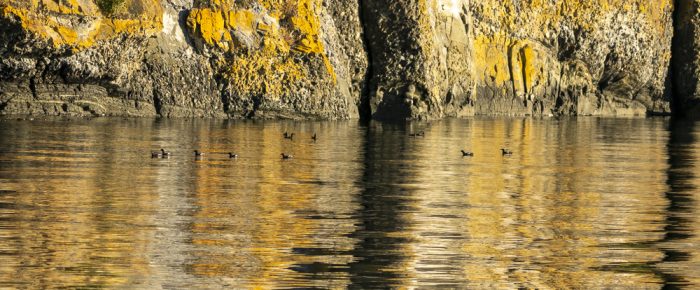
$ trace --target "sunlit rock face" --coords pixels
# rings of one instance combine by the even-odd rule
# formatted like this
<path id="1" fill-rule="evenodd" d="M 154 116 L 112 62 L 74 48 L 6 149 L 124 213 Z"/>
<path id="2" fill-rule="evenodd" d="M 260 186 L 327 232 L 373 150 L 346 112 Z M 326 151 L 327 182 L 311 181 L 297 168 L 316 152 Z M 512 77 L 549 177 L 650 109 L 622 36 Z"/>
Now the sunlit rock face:
<path id="1" fill-rule="evenodd" d="M 92 115 L 97 114 L 147 116 L 198 116 L 244 118 L 358 118 L 360 101 L 367 66 L 357 1 L 344 0 L 235 1 L 137 0 L 1 0 L 0 53 L 3 57 L 0 63 L 0 111 L 7 114 Z"/>
<path id="2" fill-rule="evenodd" d="M 671 112 L 672 81 L 670 74 L 674 6 L 671 0 L 498 1 L 494 0 L 247 0 L 0 0 L 0 114 L 107 115 L 185 117 L 336 119 L 369 116 L 378 119 L 428 119 L 479 114 L 538 115 L 641 115 Z M 691 66 L 675 66 L 689 78 L 698 78 Z M 689 11 L 690 24 L 698 17 Z M 692 92 L 686 84 L 682 92 Z"/>
<path id="3" fill-rule="evenodd" d="M 371 84 L 372 113 L 379 117 L 429 118 L 478 114 L 511 114 L 640 115 L 670 112 L 670 93 L 667 82 L 673 24 L 673 3 L 669 0 L 640 1 L 604 0 L 566 1 L 541 0 L 537 1 L 394 0 L 388 1 L 365 1 L 364 11 L 374 72 Z"/>
<path id="4" fill-rule="evenodd" d="M 0 6 L 2 19 L 0 23 L 0 52 L 2 56 L 0 63 L 0 99 L 6 113 L 48 114 L 93 114 L 156 115 L 152 96 L 156 89 L 155 74 L 145 71 L 146 63 L 155 63 L 154 59 L 146 57 L 148 39 L 163 30 L 163 9 L 158 0 L 139 0 L 125 1 L 115 0 L 119 5 L 106 7 L 102 1 L 73 0 L 67 1 L 39 0 L 2 0 Z"/>
<path id="5" fill-rule="evenodd" d="M 317 116 L 325 118 L 357 118 L 360 98 L 365 77 L 366 59 L 362 42 L 357 1 L 309 0 L 269 1 L 243 1 L 223 0 L 219 1 L 195 1 L 195 7 L 190 11 L 186 21 L 187 30 L 192 36 L 194 46 L 197 51 L 209 57 L 222 90 L 222 98 L 230 115 L 262 117 L 302 117 Z"/>

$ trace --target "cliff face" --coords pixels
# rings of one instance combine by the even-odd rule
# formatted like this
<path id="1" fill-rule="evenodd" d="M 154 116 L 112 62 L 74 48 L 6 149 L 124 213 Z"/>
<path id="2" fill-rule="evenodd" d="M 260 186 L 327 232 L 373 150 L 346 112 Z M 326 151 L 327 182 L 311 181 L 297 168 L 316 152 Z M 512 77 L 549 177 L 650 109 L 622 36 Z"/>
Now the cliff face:
<path id="1" fill-rule="evenodd" d="M 567 114 L 590 115 L 643 115 L 648 112 L 665 113 L 670 111 L 670 95 L 666 85 L 673 27 L 671 19 L 673 8 L 671 0 L 615 1 L 611 0 L 565 1 L 497 1 L 441 0 L 435 1 L 403 0 L 385 0 L 366 5 L 365 11 L 374 68 L 382 72 L 373 75 L 371 94 L 374 114 L 379 117 L 405 114 L 413 118 L 479 114 Z"/>
<path id="2" fill-rule="evenodd" d="M 0 23 L 1 52 L 3 56 L 0 66 L 0 111 L 7 113 L 63 115 L 90 115 L 95 114 L 145 116 L 204 116 L 217 117 L 356 118 L 367 65 L 362 42 L 357 2 L 347 0 L 333 0 L 331 5 L 320 0 L 262 1 L 216 0 L 212 1 L 162 0 L 30 0 L 0 0 L 2 11 Z"/>
<path id="3" fill-rule="evenodd" d="M 2 56 L 0 82 L 0 101 L 5 112 L 12 113 L 45 114 L 72 114 L 109 113 L 116 112 L 127 115 L 154 115 L 153 97 L 146 91 L 154 85 L 150 81 L 154 76 L 144 71 L 144 61 L 156 61 L 146 57 L 144 46 L 148 37 L 158 34 L 163 28 L 163 10 L 157 0 L 149 1 L 136 0 L 126 3 L 109 17 L 103 16 L 100 6 L 91 1 L 79 0 L 57 2 L 48 0 L 3 0 L 2 11 L 0 52 Z"/>
<path id="4" fill-rule="evenodd" d="M 589 0 L 579 1 L 413 0 L 248 0 L 0 0 L 0 72 L 0 113 L 70 115 L 95 114 L 149 116 L 205 116 L 239 118 L 356 118 L 364 114 L 380 119 L 424 119 L 481 114 L 588 115 L 644 115 L 648 113 L 669 113 L 672 95 L 668 68 L 671 60 L 674 6 L 671 0 Z M 676 80 L 677 91 L 696 96 L 697 65 L 678 65 L 681 54 L 696 63 L 698 53 L 690 45 L 680 54 L 674 49 L 675 70 L 689 73 Z M 675 48 L 695 36 L 694 28 L 678 29 L 686 37 L 676 38 Z M 676 18 L 694 25 L 697 20 L 696 10 L 683 19 L 676 10 Z"/>
<path id="5" fill-rule="evenodd" d="M 222 99 L 226 112 L 233 116 L 292 117 L 317 116 L 325 118 L 349 118 L 358 116 L 358 107 L 366 63 L 362 42 L 357 3 L 353 1 L 294 0 L 290 1 L 243 1 L 224 0 L 220 1 L 197 1 L 187 17 L 187 30 L 192 36 L 197 51 L 209 57 L 222 91 Z"/>

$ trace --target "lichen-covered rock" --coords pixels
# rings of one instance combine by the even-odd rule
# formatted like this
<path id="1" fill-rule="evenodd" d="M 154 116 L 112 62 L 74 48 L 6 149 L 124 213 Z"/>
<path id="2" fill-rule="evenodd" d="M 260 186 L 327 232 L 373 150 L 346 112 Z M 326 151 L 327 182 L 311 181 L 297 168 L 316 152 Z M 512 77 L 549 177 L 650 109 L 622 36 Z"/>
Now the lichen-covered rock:
<path id="1" fill-rule="evenodd" d="M 40 114 L 220 117 L 225 118 L 356 118 L 365 114 L 378 119 L 428 119 L 479 114 L 555 115 L 628 115 L 665 114 L 671 112 L 672 82 L 682 108 L 698 108 L 698 50 L 695 46 L 698 1 L 679 0 L 675 57 L 675 83 L 669 78 L 674 10 L 673 0 L 594 0 L 566 1 L 544 0 L 520 1 L 481 0 L 0 0 L 0 114 Z"/>
<path id="2" fill-rule="evenodd" d="M 674 107 L 681 113 L 696 118 L 700 118 L 700 7 L 700 1 L 696 0 L 680 0 L 675 2 L 677 3 L 676 21 L 676 34 L 674 38 L 673 53 L 673 77 L 674 91 L 677 97 L 676 102 Z"/>
<path id="3" fill-rule="evenodd" d="M 326 5 L 320 0 L 256 1 L 199 1 L 191 11 L 187 19 L 187 26 L 198 51 L 210 56 L 220 84 L 223 90 L 223 100 L 230 116 L 287 117 L 357 118 L 361 87 L 364 76 L 359 77 L 355 71 L 359 70 L 361 75 L 366 65 L 360 37 L 361 29 L 356 1 L 333 1 Z M 358 36 L 349 40 L 341 39 L 341 33 L 354 33 Z M 335 11 L 329 11 L 327 7 L 334 7 Z"/>
<path id="4" fill-rule="evenodd" d="M 182 79 L 174 77 L 184 75 L 177 70 L 178 66 L 158 66 L 171 58 L 170 64 L 181 64 L 192 67 L 187 54 L 177 49 L 163 49 L 163 47 L 178 47 L 172 41 L 159 41 L 167 45 L 159 47 L 154 37 L 165 34 L 164 10 L 159 0 L 114 0 L 117 5 L 111 6 L 108 12 L 101 10 L 105 0 L 75 0 L 65 1 L 43 0 L 1 0 L 0 5 L 3 12 L 0 28 L 0 53 L 3 57 L 0 63 L 0 100 L 5 114 L 96 115 L 156 116 L 161 112 L 160 104 L 168 104 L 169 100 L 158 96 L 165 94 L 177 94 L 175 87 L 187 87 L 189 92 L 203 92 L 203 85 L 187 86 L 187 82 L 196 83 L 194 74 L 189 72 Z M 205 108 L 205 115 L 212 115 L 210 108 Z M 159 70 L 168 73 L 158 75 Z"/>
<path id="5" fill-rule="evenodd" d="M 2 32 L 21 34 L 25 38 L 19 38 L 20 42 L 7 44 L 16 51 L 25 51 L 31 49 L 46 48 L 50 46 L 54 48 L 77 49 L 93 46 L 95 42 L 113 39 L 121 34 L 144 35 L 151 35 L 159 31 L 162 27 L 162 10 L 158 0 L 100 0 L 96 3 L 90 0 L 69 0 L 65 1 L 47 0 L 1 0 L 0 6 L 4 24 L 9 26 L 16 25 L 15 30 L 6 30 Z M 103 17 L 99 4 L 109 2 L 121 3 L 110 10 L 110 17 Z"/>
<path id="6" fill-rule="evenodd" d="M 367 64 L 362 41 L 357 2 L 348 0 L 320 0 L 254 1 L 116 0 L 0 0 L 0 55 L 0 112 L 6 114 L 92 115 L 96 114 L 146 116 L 197 116 L 243 118 L 247 117 L 266 118 L 278 117 L 297 118 L 357 118 Z"/>
<path id="7" fill-rule="evenodd" d="M 429 118 L 475 114 L 515 114 L 640 115 L 670 112 L 670 92 L 666 85 L 673 24 L 671 20 L 674 4 L 669 0 L 504 1 L 436 0 L 386 0 L 382 1 L 365 1 L 364 11 L 374 71 L 370 92 L 373 114 L 378 117 Z"/>

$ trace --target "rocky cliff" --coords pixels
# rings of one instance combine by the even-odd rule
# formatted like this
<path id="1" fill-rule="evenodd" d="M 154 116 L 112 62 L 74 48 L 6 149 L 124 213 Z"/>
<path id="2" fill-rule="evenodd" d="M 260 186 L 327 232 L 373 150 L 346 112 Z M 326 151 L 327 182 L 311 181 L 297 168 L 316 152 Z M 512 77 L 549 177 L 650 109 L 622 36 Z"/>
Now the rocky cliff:
<path id="1" fill-rule="evenodd" d="M 379 119 L 425 119 L 479 114 L 558 115 L 641 115 L 671 112 L 673 93 L 686 104 L 697 104 L 698 52 L 694 48 L 697 1 L 681 1 L 677 8 L 671 0 L 498 1 L 494 0 L 55 0 L 0 0 L 0 114 L 167 116 L 201 116 L 228 118 L 356 118 L 367 115 Z M 674 10 L 684 27 L 676 26 L 676 38 L 672 46 Z M 673 46 L 675 74 L 669 73 Z"/>
<path id="2" fill-rule="evenodd" d="M 139 116 L 199 116 L 245 118 L 251 117 L 262 118 L 280 117 L 293 118 L 352 118 L 358 116 L 358 107 L 367 65 L 361 33 L 357 1 L 334 0 L 332 5 L 320 0 L 263 1 L 199 0 L 0 0 L 2 13 L 0 23 L 0 53 L 3 57 L 0 63 L 0 111 L 8 113 L 63 115 L 97 114 Z"/>
<path id="3" fill-rule="evenodd" d="M 371 82 L 370 98 L 374 115 L 392 118 L 399 114 L 415 118 L 437 116 L 455 116 L 475 114 L 519 114 L 640 115 L 669 112 L 671 95 L 666 85 L 673 27 L 671 19 L 673 8 L 671 0 L 506 1 L 494 0 L 391 1 L 387 0 L 365 5 L 366 24 L 375 72 Z"/>

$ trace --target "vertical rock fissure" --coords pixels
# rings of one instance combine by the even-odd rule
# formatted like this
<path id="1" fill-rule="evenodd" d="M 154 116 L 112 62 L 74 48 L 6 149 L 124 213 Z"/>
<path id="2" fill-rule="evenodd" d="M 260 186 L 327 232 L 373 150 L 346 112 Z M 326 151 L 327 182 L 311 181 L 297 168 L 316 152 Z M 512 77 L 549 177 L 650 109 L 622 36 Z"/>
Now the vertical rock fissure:
<path id="1" fill-rule="evenodd" d="M 514 57 L 513 53 L 514 45 L 510 45 L 509 44 L 507 53 L 508 61 L 507 59 L 508 68 L 508 72 L 510 75 L 510 82 L 512 90 L 512 94 L 514 100 L 517 94 L 516 83 L 515 74 L 516 72 L 514 66 Z"/>
<path id="2" fill-rule="evenodd" d="M 559 75 L 556 86 L 556 95 L 554 96 L 555 104 L 554 108 L 555 110 L 560 112 L 561 111 L 561 107 L 563 104 L 563 99 L 561 90 L 562 88 L 562 84 L 564 76 L 564 65 L 561 65 L 560 68 Z"/>
<path id="3" fill-rule="evenodd" d="M 683 13 L 692 13 L 692 11 L 683 11 L 687 8 L 694 10 L 697 5 L 686 2 L 689 0 L 675 0 L 672 20 L 674 33 L 672 42 L 670 68 L 670 73 L 672 77 L 671 87 L 671 91 L 673 95 L 671 99 L 671 110 L 674 115 L 686 115 L 688 99 L 692 99 L 692 94 L 697 90 L 698 84 L 698 80 L 696 76 L 688 70 L 687 64 L 692 64 L 694 61 L 687 59 L 695 57 L 692 50 L 695 45 L 695 26 L 691 23 L 685 23 L 684 18 L 689 17 Z"/>
<path id="4" fill-rule="evenodd" d="M 160 97 L 159 98 L 158 93 L 154 88 L 153 95 L 153 103 L 156 115 L 159 117 L 163 117 L 162 114 L 162 101 Z"/>
<path id="5" fill-rule="evenodd" d="M 358 110 L 361 120 L 369 120 L 372 115 L 370 103 L 370 97 L 372 89 L 372 82 L 374 75 L 373 66 L 374 68 L 370 38 L 368 36 L 368 30 L 366 26 L 366 19 L 365 15 L 366 11 L 365 0 L 359 0 L 359 20 L 361 24 L 363 45 L 367 58 L 367 68 L 365 73 L 364 84 L 360 93 L 360 101 Z"/>
<path id="6" fill-rule="evenodd" d="M 37 97 L 37 92 L 36 87 L 35 78 L 31 77 L 29 81 L 29 87 L 32 94 L 32 96 L 35 100 Z"/>
<path id="7" fill-rule="evenodd" d="M 525 51 L 521 49 L 519 52 L 520 62 L 520 72 L 522 76 L 522 81 L 523 91 L 525 95 L 525 99 L 527 99 L 527 95 L 529 94 L 529 89 L 527 85 L 528 80 L 527 69 L 528 61 L 525 54 Z"/>
<path id="8" fill-rule="evenodd" d="M 230 90 L 223 77 L 220 76 L 215 78 L 215 84 L 216 82 L 218 88 L 220 88 L 218 91 L 222 105 L 222 109 L 224 114 L 226 114 L 230 119 L 231 115 L 231 95 Z"/>

